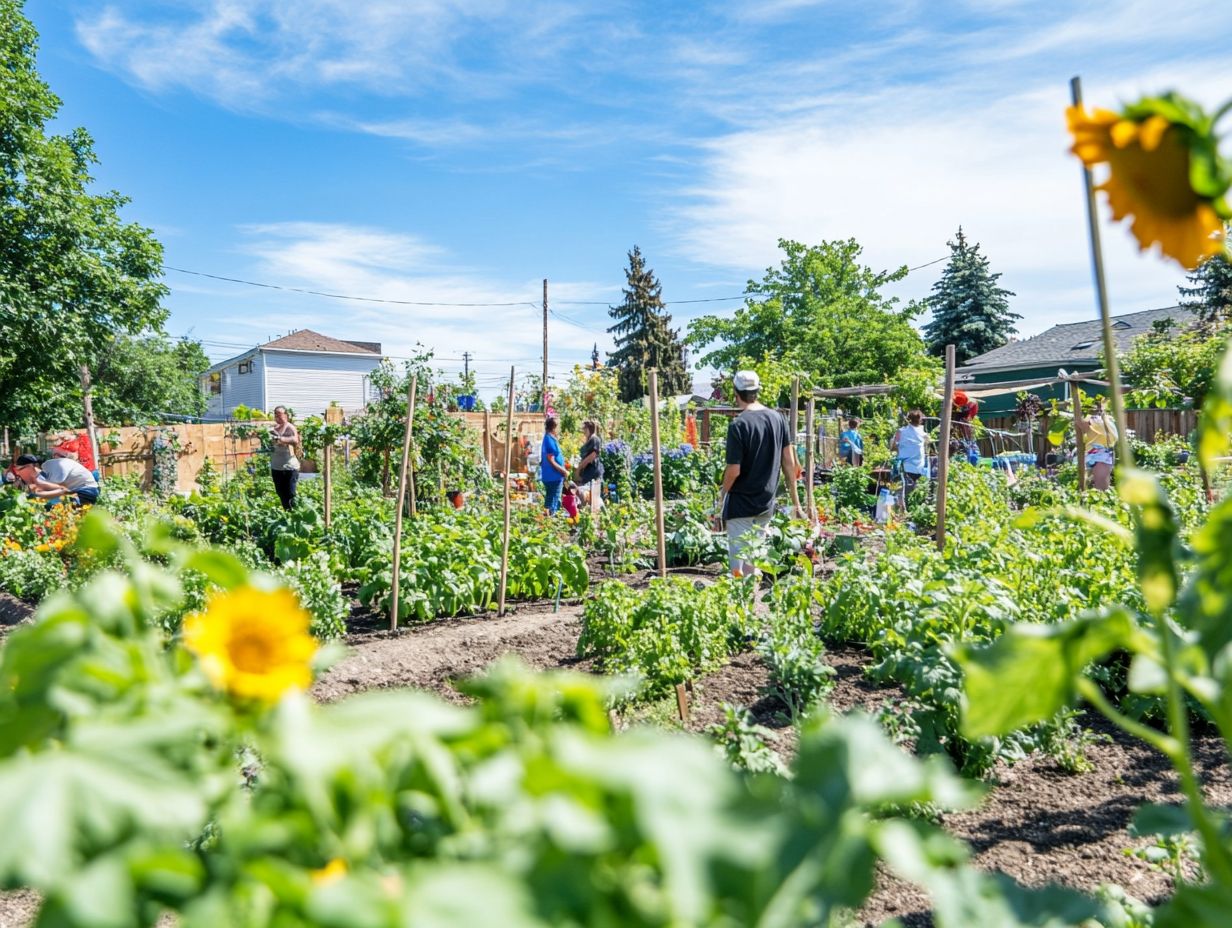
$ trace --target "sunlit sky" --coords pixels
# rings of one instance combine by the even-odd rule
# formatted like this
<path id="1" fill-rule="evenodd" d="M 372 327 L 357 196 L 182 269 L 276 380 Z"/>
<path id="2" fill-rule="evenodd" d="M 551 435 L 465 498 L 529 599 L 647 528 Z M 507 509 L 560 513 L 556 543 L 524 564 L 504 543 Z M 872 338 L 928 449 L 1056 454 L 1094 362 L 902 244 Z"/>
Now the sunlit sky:
<path id="1" fill-rule="evenodd" d="M 64 101 L 60 127 L 84 125 L 97 141 L 99 183 L 133 198 L 125 215 L 156 230 L 171 267 L 309 290 L 410 302 L 516 304 L 501 306 L 411 306 L 340 300 L 248 286 L 168 271 L 170 332 L 201 338 L 215 361 L 303 326 L 340 338 L 381 341 L 390 356 L 407 356 L 421 342 L 451 371 L 469 350 L 484 393 L 493 392 L 512 364 L 529 373 L 541 369 L 541 280 L 549 278 L 551 369 L 557 374 L 611 346 L 606 305 L 619 302 L 628 248 L 639 244 L 680 327 L 702 312 L 731 312 L 746 282 L 777 262 L 780 236 L 808 243 L 854 236 L 872 267 L 917 266 L 941 258 L 960 223 L 1003 275 L 1024 335 L 1094 315 L 1079 168 L 1067 153 L 1063 114 L 1072 74 L 1082 74 L 1088 102 L 1111 104 L 1143 90 L 1183 89 L 1210 106 L 1232 96 L 1228 65 L 1232 2 L 1100 2 L 811 2 L 807 0 L 714 3 L 508 0 L 196 0 L 98 3 L 31 0 L 25 10 L 41 33 L 40 71 Z M 1152 256 L 1140 256 L 1122 228 L 1104 236 L 1114 313 L 1171 305 L 1182 275 Z M 904 300 L 926 296 L 943 266 L 916 270 L 892 291 Z"/>

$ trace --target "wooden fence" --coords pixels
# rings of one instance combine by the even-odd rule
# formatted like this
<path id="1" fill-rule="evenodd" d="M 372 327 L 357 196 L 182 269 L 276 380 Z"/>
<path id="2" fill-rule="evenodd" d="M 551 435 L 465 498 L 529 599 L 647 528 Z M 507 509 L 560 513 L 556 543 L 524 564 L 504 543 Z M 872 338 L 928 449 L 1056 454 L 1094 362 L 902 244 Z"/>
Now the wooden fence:
<path id="1" fill-rule="evenodd" d="M 1022 426 L 1011 416 L 981 417 L 981 421 L 992 433 L 978 440 L 981 455 L 991 456 L 1004 451 L 1032 452 L 1042 461 L 1044 455 L 1054 448 L 1048 442 L 1049 417 L 1043 416 L 1037 421 L 1034 433 L 1031 437 L 1022 430 Z M 1126 411 L 1127 427 L 1139 441 L 1150 443 L 1169 436 L 1186 437 L 1197 428 L 1197 411 L 1193 409 L 1144 409 Z"/>

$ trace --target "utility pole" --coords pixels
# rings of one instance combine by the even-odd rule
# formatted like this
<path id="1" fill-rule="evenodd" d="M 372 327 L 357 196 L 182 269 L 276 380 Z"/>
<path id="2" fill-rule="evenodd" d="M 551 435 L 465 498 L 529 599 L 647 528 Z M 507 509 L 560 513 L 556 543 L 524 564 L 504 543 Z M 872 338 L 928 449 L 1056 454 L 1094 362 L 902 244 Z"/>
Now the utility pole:
<path id="1" fill-rule="evenodd" d="M 464 362 L 464 380 L 469 380 L 469 361 L 472 355 L 469 351 L 463 351 L 462 358 Z"/>
<path id="2" fill-rule="evenodd" d="M 543 281 L 543 373 L 541 400 L 541 409 L 546 417 L 548 406 L 548 280 L 546 277 Z"/>

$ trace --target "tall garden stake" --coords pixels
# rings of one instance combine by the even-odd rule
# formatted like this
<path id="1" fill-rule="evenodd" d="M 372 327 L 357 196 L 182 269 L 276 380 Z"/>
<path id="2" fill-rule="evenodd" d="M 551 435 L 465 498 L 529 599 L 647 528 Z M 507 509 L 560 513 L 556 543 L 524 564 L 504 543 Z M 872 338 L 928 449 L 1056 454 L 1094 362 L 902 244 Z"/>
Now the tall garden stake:
<path id="1" fill-rule="evenodd" d="M 332 522 L 332 467 L 333 445 L 331 441 L 323 445 L 323 459 L 322 463 L 324 488 L 323 494 L 324 506 L 324 523 L 326 530 L 330 529 Z"/>
<path id="2" fill-rule="evenodd" d="M 794 448 L 798 431 L 799 417 L 798 413 L 800 384 L 800 377 L 797 375 L 792 378 L 790 405 L 789 423 L 790 427 L 791 439 Z"/>
<path id="3" fill-rule="evenodd" d="M 805 465 L 805 480 L 806 498 L 805 513 L 811 525 L 816 522 L 816 518 L 814 494 L 814 456 L 815 400 L 811 395 L 807 402 L 805 421 L 806 440 Z"/>
<path id="4" fill-rule="evenodd" d="M 945 359 L 946 370 L 942 402 L 940 434 L 938 450 L 938 459 L 936 513 L 936 542 L 939 549 L 944 549 L 945 539 L 945 520 L 946 498 L 949 463 L 949 452 L 955 373 L 955 346 L 951 344 L 946 346 Z"/>
<path id="5" fill-rule="evenodd" d="M 1086 492 L 1086 459 L 1085 442 L 1082 430 L 1079 427 L 1079 421 L 1082 416 L 1082 392 L 1077 382 L 1070 383 L 1072 402 L 1072 409 L 1074 420 L 1075 443 L 1076 449 L 1076 462 L 1078 470 L 1078 489 L 1080 496 Z"/>
<path id="6" fill-rule="evenodd" d="M 1093 275 L 1102 326 L 1105 364 L 1114 416 L 1118 433 L 1118 449 L 1121 466 L 1133 467 L 1133 457 L 1128 438 L 1127 425 L 1121 388 L 1119 368 L 1108 300 L 1096 203 L 1095 188 L 1091 169 L 1084 164 L 1082 168 L 1085 191 Z M 1075 75 L 1071 81 L 1072 102 L 1076 106 L 1082 106 L 1081 79 Z"/>
<path id="7" fill-rule="evenodd" d="M 405 429 L 395 513 L 395 526 L 393 548 L 390 625 L 391 630 L 396 630 L 398 619 L 401 543 L 402 539 L 403 509 L 408 485 L 410 452 L 417 387 L 417 375 L 413 372 L 408 389 L 407 417 Z"/>
<path id="8" fill-rule="evenodd" d="M 515 369 L 511 366 L 507 404 L 503 475 L 503 520 L 502 551 L 498 595 L 498 615 L 504 615 L 507 585 L 509 548 L 510 544 L 510 505 L 511 485 L 510 481 L 511 451 L 513 441 L 512 430 L 512 418 L 514 403 L 514 391 Z"/>
<path id="9" fill-rule="evenodd" d="M 664 502 L 663 497 L 661 449 L 660 442 L 657 382 L 657 370 L 651 369 L 648 373 L 648 380 L 651 426 L 651 436 L 655 506 L 656 544 L 659 576 L 665 578 L 667 573 L 665 542 Z"/>

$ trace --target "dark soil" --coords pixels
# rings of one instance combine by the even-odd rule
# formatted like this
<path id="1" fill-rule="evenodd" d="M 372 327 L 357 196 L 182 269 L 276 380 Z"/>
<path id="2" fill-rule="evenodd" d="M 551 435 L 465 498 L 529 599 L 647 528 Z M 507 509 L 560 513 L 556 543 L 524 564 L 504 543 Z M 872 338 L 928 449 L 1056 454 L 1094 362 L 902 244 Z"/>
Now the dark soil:
<path id="1" fill-rule="evenodd" d="M 1144 802 L 1179 802 L 1175 778 L 1163 760 L 1147 748 L 1092 722 L 1097 735 L 1108 736 L 1087 748 L 1093 771 L 1070 776 L 1044 756 L 995 768 L 988 795 L 978 810 L 942 815 L 943 827 L 969 844 L 976 864 L 1034 887 L 1055 881 L 1084 891 L 1112 881 L 1144 901 L 1159 901 L 1171 891 L 1171 878 L 1123 852 L 1145 842 L 1127 833 L 1135 809 Z M 313 687 L 313 695 L 325 702 L 373 688 L 411 686 L 427 689 L 455 702 L 463 700 L 450 681 L 476 673 L 503 655 L 515 654 L 533 668 L 593 670 L 592 662 L 576 658 L 582 604 L 567 600 L 554 612 L 552 603 L 514 604 L 506 615 L 452 619 L 388 632 L 384 617 L 357 609 L 346 653 Z M 771 745 L 788 761 L 795 752 L 796 734 L 784 705 L 765 693 L 769 674 L 755 653 L 738 654 L 726 666 L 696 681 L 689 696 L 688 730 L 699 732 L 723 719 L 723 702 L 748 708 L 754 720 L 775 734 Z M 835 711 L 872 711 L 903 701 L 900 689 L 871 683 L 862 673 L 871 660 L 861 648 L 837 647 L 827 652 L 837 675 L 827 701 Z M 872 926 L 894 917 L 913 928 L 932 924 L 925 893 L 883 872 L 874 895 L 858 914 L 857 923 Z M 1200 772 L 1212 803 L 1232 807 L 1232 778 L 1218 737 L 1204 733 L 1195 741 Z M 38 898 L 29 892 L 0 894 L 0 928 L 16 928 L 30 921 Z M 0 629 L 25 619 L 31 610 L 24 603 L 0 596 Z M 649 580 L 645 571 L 627 578 L 640 586 Z"/>
<path id="2" fill-rule="evenodd" d="M 13 596 L 6 592 L 0 592 L 0 640 L 19 625 L 30 620 L 35 610 L 35 606 Z M 0 928 L 4 928 L 3 922 L 0 922 Z"/>

